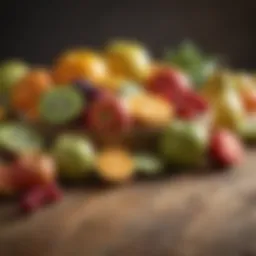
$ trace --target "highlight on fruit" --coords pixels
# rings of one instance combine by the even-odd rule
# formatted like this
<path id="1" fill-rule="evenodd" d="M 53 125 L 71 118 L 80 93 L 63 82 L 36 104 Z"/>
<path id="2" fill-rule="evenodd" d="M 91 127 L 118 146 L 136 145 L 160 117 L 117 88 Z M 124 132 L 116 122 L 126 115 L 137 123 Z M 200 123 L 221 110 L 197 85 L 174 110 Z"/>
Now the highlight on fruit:
<path id="1" fill-rule="evenodd" d="M 84 47 L 69 49 L 61 53 L 45 68 L 18 59 L 2 60 L 0 66 L 0 196 L 20 196 L 20 208 L 26 212 L 34 212 L 47 204 L 59 201 L 64 195 L 60 184 L 72 183 L 74 185 L 81 183 L 85 185 L 93 179 L 105 183 L 120 185 L 126 183 L 134 182 L 138 176 L 154 178 L 165 173 L 173 173 L 182 170 L 192 172 L 198 168 L 207 169 L 221 168 L 225 170 L 235 168 L 243 163 L 247 145 L 256 143 L 256 78 L 253 73 L 227 68 L 216 56 L 206 53 L 190 41 L 185 41 L 164 53 L 162 58 L 155 59 L 145 44 L 132 40 L 111 40 L 100 51 Z"/>

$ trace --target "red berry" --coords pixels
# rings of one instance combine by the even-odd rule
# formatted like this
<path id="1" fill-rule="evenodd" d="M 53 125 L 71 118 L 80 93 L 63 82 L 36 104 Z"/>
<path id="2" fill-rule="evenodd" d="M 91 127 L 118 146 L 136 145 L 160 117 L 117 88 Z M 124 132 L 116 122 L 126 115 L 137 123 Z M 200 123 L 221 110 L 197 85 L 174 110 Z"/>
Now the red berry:
<path id="1" fill-rule="evenodd" d="M 32 189 L 29 190 L 21 199 L 20 205 L 22 210 L 26 212 L 33 212 L 35 211 L 45 204 L 46 197 L 45 188 L 44 190 L 41 186 L 37 186 Z"/>
<path id="2" fill-rule="evenodd" d="M 63 195 L 63 193 L 61 189 L 58 185 L 59 184 L 53 183 L 48 185 L 47 185 L 45 189 L 46 191 L 47 202 L 51 203 L 52 202 L 56 202 L 60 200 L 61 200 L 61 199 Z"/>
<path id="3" fill-rule="evenodd" d="M 242 143 L 238 137 L 235 134 L 228 130 L 223 129 L 221 130 L 215 131 L 211 138 L 210 143 L 210 157 L 217 165 L 229 167 L 230 166 L 234 166 L 238 165 L 243 161 L 244 157 L 244 148 Z"/>
<path id="4" fill-rule="evenodd" d="M 56 183 L 46 185 L 42 186 L 36 186 L 32 188 L 29 189 L 22 197 L 20 202 L 20 206 L 22 210 L 29 213 L 37 210 L 42 207 L 47 203 L 52 203 L 61 200 L 62 196 L 62 191 L 58 186 Z"/>

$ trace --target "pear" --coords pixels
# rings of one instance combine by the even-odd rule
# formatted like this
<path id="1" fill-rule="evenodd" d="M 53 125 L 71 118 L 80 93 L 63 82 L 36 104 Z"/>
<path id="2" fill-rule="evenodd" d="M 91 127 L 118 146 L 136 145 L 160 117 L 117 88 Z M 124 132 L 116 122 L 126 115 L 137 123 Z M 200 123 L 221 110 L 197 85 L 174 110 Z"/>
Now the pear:
<path id="1" fill-rule="evenodd" d="M 237 86 L 237 83 L 233 75 L 228 71 L 219 71 L 212 76 L 205 85 L 202 90 L 201 93 L 205 99 L 209 102 L 212 113 L 212 118 L 213 126 L 217 128 L 227 128 L 235 131 L 239 128 L 241 123 L 245 118 L 245 110 L 243 102 Z"/>
<path id="2" fill-rule="evenodd" d="M 217 71 L 212 75 L 204 85 L 201 90 L 200 93 L 209 103 L 213 103 L 213 102 L 218 100 L 218 95 L 220 95 L 223 90 L 228 86 L 231 86 L 231 76 L 229 72 L 227 71 Z"/>
<path id="3" fill-rule="evenodd" d="M 213 104 L 212 111 L 213 109 L 213 123 L 214 127 L 218 127 L 227 128 L 236 131 L 244 120 L 245 118 L 245 111 L 240 97 L 236 90 L 234 88 L 227 86 L 218 96 Z"/>

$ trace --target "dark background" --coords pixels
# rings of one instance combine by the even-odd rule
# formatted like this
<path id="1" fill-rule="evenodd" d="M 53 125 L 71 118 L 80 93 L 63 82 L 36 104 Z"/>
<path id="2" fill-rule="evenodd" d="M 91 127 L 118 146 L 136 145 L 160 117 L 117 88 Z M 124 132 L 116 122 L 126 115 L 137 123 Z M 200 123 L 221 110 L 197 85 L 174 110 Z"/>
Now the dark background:
<path id="1" fill-rule="evenodd" d="M 161 56 L 165 48 L 176 45 L 184 39 L 189 38 L 193 40 L 206 51 L 223 55 L 229 58 L 232 64 L 237 67 L 256 68 L 256 53 L 255 49 L 256 41 L 256 5 L 255 1 L 200 0 L 196 1 L 174 0 L 129 1 L 113 0 L 108 1 L 88 0 L 65 0 L 49 1 L 45 0 L 33 1 L 24 0 L 14 1 L 10 0 L 0 4 L 0 19 L 1 43 L 0 58 L 19 57 L 33 63 L 49 63 L 61 51 L 69 47 L 85 45 L 99 47 L 103 45 L 108 38 L 117 37 L 142 40 L 152 50 L 155 56 Z"/>

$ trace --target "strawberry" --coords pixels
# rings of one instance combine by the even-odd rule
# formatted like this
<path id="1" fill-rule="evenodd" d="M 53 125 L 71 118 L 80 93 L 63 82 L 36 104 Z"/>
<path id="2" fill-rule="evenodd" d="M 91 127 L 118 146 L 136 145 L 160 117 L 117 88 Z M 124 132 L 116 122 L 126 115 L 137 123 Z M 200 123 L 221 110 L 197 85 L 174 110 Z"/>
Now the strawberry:
<path id="1" fill-rule="evenodd" d="M 53 184 L 43 185 L 45 186 L 39 185 L 29 189 L 21 198 L 20 202 L 20 206 L 23 211 L 28 213 L 33 212 L 34 212 L 48 203 L 51 203 L 59 201 L 62 197 L 62 192 L 61 190 L 56 183 L 51 183 Z"/>
<path id="2" fill-rule="evenodd" d="M 244 149 L 242 143 L 237 136 L 230 131 L 228 130 L 222 129 L 214 132 L 211 138 L 210 143 L 210 151 L 209 149 L 210 159 L 219 166 L 228 167 L 239 165 L 243 160 L 244 156 Z"/>

